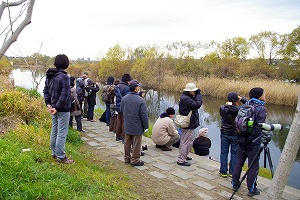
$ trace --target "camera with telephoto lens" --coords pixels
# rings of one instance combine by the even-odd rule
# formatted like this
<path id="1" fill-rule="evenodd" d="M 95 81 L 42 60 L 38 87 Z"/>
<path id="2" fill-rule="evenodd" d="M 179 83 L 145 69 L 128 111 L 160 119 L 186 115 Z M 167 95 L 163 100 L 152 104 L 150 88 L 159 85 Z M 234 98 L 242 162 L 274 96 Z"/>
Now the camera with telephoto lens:
<path id="1" fill-rule="evenodd" d="M 259 123 L 259 125 L 263 130 L 268 131 L 279 131 L 283 129 L 283 128 L 282 124 L 273 124 Z"/>
<path id="2" fill-rule="evenodd" d="M 147 145 L 143 146 L 142 147 L 142 151 L 148 150 Z"/>

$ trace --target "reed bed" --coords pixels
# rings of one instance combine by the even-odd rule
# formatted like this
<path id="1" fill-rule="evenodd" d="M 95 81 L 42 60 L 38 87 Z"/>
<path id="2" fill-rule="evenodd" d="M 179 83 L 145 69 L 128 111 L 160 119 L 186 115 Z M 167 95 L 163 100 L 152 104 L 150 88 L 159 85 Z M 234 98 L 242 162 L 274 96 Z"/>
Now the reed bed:
<path id="1" fill-rule="evenodd" d="M 234 91 L 235 92 L 242 96 L 249 97 L 248 93 L 251 88 L 256 87 L 261 87 L 265 90 L 266 94 L 267 102 L 270 104 L 282 105 L 287 106 L 296 106 L 298 101 L 298 96 L 300 92 L 300 86 L 299 84 L 283 82 L 279 81 L 261 80 L 234 80 L 215 78 L 203 78 L 195 80 L 184 77 L 180 77 L 168 76 L 163 82 L 160 87 L 161 90 L 176 91 L 181 92 L 185 87 L 186 83 L 190 82 L 194 82 L 201 90 L 203 95 L 205 95 L 220 98 L 226 98 L 228 92 Z"/>

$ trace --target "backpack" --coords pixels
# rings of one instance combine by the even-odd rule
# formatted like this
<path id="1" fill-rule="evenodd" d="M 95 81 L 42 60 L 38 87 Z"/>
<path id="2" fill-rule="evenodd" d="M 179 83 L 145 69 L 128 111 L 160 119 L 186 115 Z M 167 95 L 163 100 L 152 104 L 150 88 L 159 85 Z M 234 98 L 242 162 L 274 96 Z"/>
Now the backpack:
<path id="1" fill-rule="evenodd" d="M 102 101 L 106 103 L 110 102 L 111 100 L 114 96 L 114 86 L 106 85 L 103 87 L 103 90 L 101 96 Z"/>
<path id="2" fill-rule="evenodd" d="M 238 134 L 242 136 L 248 136 L 251 134 L 252 134 L 254 122 L 256 120 L 254 119 L 255 113 L 255 108 L 253 105 L 245 104 L 241 106 L 235 119 L 235 124 Z"/>
<path id="3" fill-rule="evenodd" d="M 77 102 L 75 97 L 71 96 L 71 112 L 78 111 L 80 110 L 80 108 Z"/>

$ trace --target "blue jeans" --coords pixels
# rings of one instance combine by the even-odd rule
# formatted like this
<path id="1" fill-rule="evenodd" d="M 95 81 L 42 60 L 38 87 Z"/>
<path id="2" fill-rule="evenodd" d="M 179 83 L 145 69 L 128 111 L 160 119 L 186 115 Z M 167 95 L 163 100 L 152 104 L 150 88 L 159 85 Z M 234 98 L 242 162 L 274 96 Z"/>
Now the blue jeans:
<path id="1" fill-rule="evenodd" d="M 108 127 L 110 123 L 111 112 L 110 111 L 110 103 L 106 103 L 106 123 Z"/>
<path id="2" fill-rule="evenodd" d="M 70 112 L 57 112 L 56 114 L 52 115 L 52 128 L 50 138 L 50 146 L 52 151 L 52 155 L 54 155 L 58 158 L 63 159 L 66 155 L 65 150 L 65 146 L 66 138 L 68 133 L 68 129 L 70 114 Z"/>
<path id="3" fill-rule="evenodd" d="M 230 136 L 225 134 L 221 134 L 221 146 L 220 163 L 221 161 L 220 170 L 218 170 L 222 173 L 227 173 L 228 169 L 228 162 L 229 146 L 230 148 L 230 155 L 231 153 L 229 168 L 229 173 L 232 174 L 233 174 L 234 167 L 237 159 L 238 140 L 237 136 Z"/>

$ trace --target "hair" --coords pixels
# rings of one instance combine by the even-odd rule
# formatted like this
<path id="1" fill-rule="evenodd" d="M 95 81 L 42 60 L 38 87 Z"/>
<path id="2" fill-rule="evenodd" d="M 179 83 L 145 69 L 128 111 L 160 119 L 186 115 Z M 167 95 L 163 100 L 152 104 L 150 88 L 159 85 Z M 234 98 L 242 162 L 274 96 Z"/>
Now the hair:
<path id="1" fill-rule="evenodd" d="M 63 54 L 58 54 L 55 58 L 54 65 L 56 68 L 67 69 L 69 65 L 69 60 L 67 56 Z"/>

